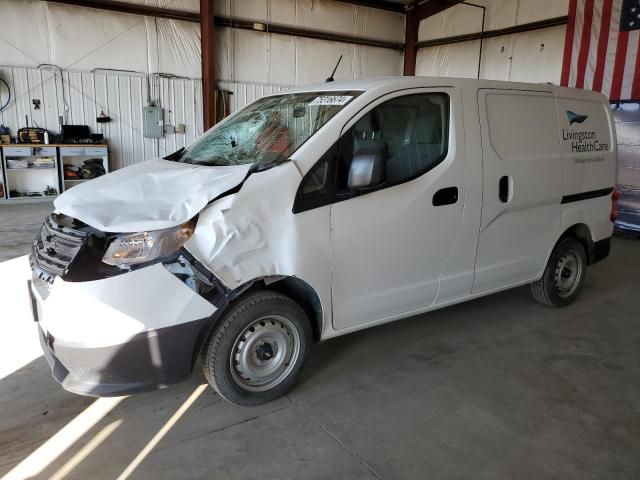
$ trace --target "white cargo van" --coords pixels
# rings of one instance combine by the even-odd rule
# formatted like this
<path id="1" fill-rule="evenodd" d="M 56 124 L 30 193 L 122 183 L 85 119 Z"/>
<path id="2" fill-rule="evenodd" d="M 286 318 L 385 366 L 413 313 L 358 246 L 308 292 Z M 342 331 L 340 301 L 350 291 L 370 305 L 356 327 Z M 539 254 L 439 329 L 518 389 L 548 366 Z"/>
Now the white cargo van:
<path id="1" fill-rule="evenodd" d="M 165 386 L 188 378 L 198 358 L 211 385 L 228 401 L 251 406 L 283 395 L 292 386 L 312 343 L 529 283 L 536 299 L 550 306 L 565 306 L 576 298 L 585 279 L 587 266 L 608 256 L 615 209 L 616 144 L 611 114 L 605 97 L 595 93 L 542 85 L 440 78 L 396 77 L 323 84 L 262 98 L 225 120 L 187 147 L 163 159 L 148 160 L 77 186 L 55 199 L 55 212 L 45 221 L 30 258 L 34 276 L 29 288 L 43 348 L 56 380 L 70 391 L 97 396 L 116 395 Z"/>

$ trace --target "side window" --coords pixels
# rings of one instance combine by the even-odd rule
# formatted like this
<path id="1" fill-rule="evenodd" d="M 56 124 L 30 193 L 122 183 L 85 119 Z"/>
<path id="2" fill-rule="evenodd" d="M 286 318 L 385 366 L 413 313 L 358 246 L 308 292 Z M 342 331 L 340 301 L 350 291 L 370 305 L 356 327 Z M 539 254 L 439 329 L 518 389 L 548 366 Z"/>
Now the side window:
<path id="1" fill-rule="evenodd" d="M 326 193 L 329 186 L 328 183 L 329 161 L 325 158 L 316 164 L 309 172 L 306 179 L 301 188 L 301 196 L 306 197 L 316 194 L 321 194 Z"/>
<path id="2" fill-rule="evenodd" d="M 340 201 L 411 180 L 431 170 L 445 158 L 448 150 L 449 120 L 449 97 L 444 93 L 411 94 L 392 99 L 370 110 L 332 146 L 304 177 L 298 190 L 293 209 L 295 213 Z M 371 188 L 354 191 L 348 185 L 352 160 L 360 155 L 369 155 L 373 152 L 383 157 L 382 181 Z"/>
<path id="3" fill-rule="evenodd" d="M 387 150 L 386 175 L 385 186 L 390 186 L 416 178 L 434 168 L 446 155 L 448 147 L 449 99 L 448 95 L 437 93 L 417 94 L 395 98 L 378 106 L 361 118 L 352 128 L 353 157 L 365 149 L 382 148 Z"/>
<path id="4" fill-rule="evenodd" d="M 322 157 L 307 173 L 302 180 L 297 192 L 293 208 L 293 213 L 297 213 L 315 208 L 332 203 L 334 195 L 335 161 L 338 149 L 338 141 Z"/>

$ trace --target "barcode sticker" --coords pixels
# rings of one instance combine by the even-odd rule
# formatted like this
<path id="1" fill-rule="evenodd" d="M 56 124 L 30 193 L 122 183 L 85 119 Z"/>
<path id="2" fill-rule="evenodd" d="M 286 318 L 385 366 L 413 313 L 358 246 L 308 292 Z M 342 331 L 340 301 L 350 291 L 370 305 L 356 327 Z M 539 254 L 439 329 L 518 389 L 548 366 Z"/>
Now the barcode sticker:
<path id="1" fill-rule="evenodd" d="M 312 106 L 333 105 L 344 105 L 350 101 L 354 96 L 318 96 L 308 105 Z"/>

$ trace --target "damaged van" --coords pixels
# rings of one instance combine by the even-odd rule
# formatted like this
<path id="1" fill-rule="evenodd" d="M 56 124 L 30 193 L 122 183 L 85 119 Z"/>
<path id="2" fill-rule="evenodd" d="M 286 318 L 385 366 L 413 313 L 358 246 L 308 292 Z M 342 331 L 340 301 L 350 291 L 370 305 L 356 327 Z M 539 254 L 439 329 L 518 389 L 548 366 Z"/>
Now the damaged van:
<path id="1" fill-rule="evenodd" d="M 616 144 L 611 114 L 604 95 L 554 86 L 442 78 L 394 77 L 331 83 L 296 89 L 257 100 L 205 133 L 191 145 L 168 156 L 133 165 L 72 188 L 55 199 L 55 210 L 44 222 L 29 257 L 34 276 L 28 287 L 43 349 L 55 379 L 71 392 L 96 396 L 119 395 L 163 387 L 189 378 L 199 359 L 207 381 L 222 397 L 235 404 L 256 405 L 284 395 L 292 386 L 313 343 L 529 283 L 538 301 L 553 307 L 567 306 L 577 297 L 586 278 L 587 266 L 608 257 L 615 213 Z"/>

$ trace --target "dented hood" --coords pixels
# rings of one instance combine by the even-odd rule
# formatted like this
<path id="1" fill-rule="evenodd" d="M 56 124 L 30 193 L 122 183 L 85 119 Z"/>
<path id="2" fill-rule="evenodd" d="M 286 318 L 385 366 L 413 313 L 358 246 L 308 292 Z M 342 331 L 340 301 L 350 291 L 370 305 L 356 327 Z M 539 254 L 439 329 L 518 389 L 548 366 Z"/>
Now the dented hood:
<path id="1" fill-rule="evenodd" d="M 57 211 L 77 219 L 97 229 L 108 232 L 133 232 L 169 228 L 185 222 L 201 211 L 210 201 L 240 184 L 248 174 L 251 165 L 246 165 L 215 167 L 184 164 L 161 159 L 154 159 L 130 166 L 73 187 L 55 199 L 54 204 Z"/>

